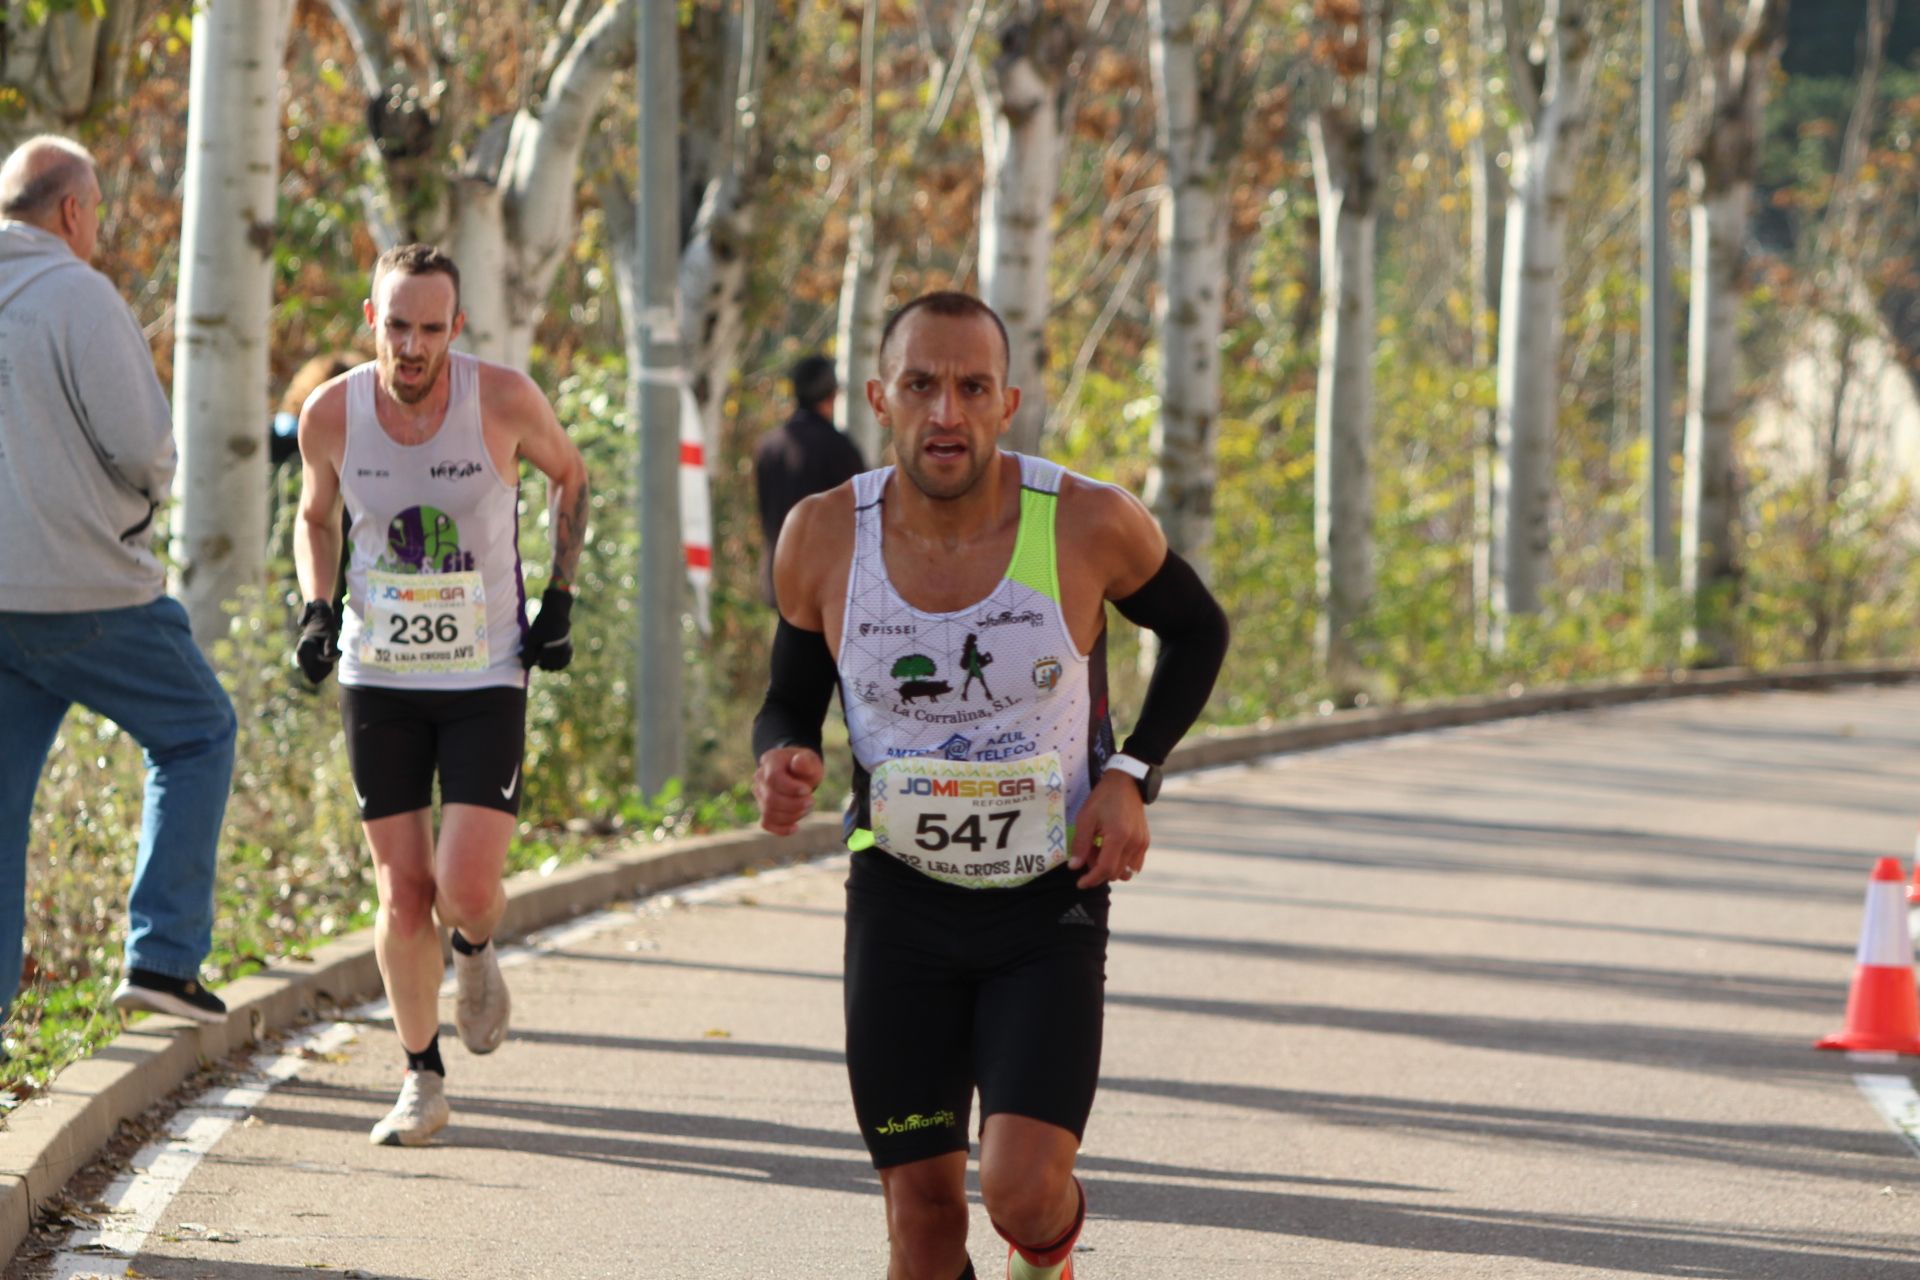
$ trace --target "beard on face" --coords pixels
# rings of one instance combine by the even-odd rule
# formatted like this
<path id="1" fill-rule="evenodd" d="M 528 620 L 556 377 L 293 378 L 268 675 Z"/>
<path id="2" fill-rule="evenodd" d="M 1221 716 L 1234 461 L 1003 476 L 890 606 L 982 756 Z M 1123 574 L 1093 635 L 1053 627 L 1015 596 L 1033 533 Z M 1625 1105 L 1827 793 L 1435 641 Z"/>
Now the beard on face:
<path id="1" fill-rule="evenodd" d="M 421 375 L 415 383 L 407 384 L 399 381 L 400 356 L 390 348 L 383 347 L 378 353 L 378 368 L 382 386 L 393 399 L 408 404 L 415 404 L 424 399 L 434 386 L 446 357 L 444 352 L 437 356 L 419 360 Z"/>
<path id="2" fill-rule="evenodd" d="M 979 486 L 995 455 L 991 449 L 983 450 L 970 442 L 963 469 L 933 473 L 923 448 L 901 452 L 898 469 L 924 496 L 937 501 L 955 500 L 965 496 Z"/>

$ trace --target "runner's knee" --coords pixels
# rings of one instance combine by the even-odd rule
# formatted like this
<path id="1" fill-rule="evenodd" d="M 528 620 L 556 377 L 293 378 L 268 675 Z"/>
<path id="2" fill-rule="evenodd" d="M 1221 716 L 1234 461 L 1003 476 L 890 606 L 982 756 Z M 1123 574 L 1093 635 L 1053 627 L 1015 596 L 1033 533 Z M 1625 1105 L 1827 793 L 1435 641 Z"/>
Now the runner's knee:
<path id="1" fill-rule="evenodd" d="M 450 924 L 460 925 L 482 921 L 492 911 L 501 892 L 498 878 L 484 879 L 476 877 L 466 877 L 456 882 L 441 884 L 439 891 L 439 903 L 442 914 Z"/>
<path id="2" fill-rule="evenodd" d="M 430 878 L 399 875 L 388 872 L 381 876 L 381 909 L 386 919 L 388 929 L 408 935 L 429 931 L 433 928 L 436 897 L 434 884 Z"/>
<path id="3" fill-rule="evenodd" d="M 1062 1207 L 1065 1202 L 1064 1188 L 1068 1179 L 1039 1168 L 999 1166 L 990 1176 L 986 1167 L 981 1170 L 981 1194 L 989 1218 L 1004 1236 L 1025 1244 L 1047 1240 L 1058 1234 L 1062 1227 Z"/>
<path id="4" fill-rule="evenodd" d="M 968 1207 L 963 1193 L 932 1192 L 926 1189 L 895 1187 L 887 1199 L 887 1214 L 890 1237 L 901 1245 L 911 1258 L 924 1251 L 929 1259 L 940 1257 L 953 1241 L 964 1239 L 968 1224 Z"/>

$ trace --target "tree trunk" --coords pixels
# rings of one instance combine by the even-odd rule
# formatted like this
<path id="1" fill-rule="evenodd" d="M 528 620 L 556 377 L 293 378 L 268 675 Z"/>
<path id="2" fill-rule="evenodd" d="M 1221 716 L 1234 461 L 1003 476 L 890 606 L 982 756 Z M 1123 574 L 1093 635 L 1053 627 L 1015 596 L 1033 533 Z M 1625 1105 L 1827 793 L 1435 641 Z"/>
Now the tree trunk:
<path id="1" fill-rule="evenodd" d="M 1751 199 L 1751 183 L 1740 182 L 1696 200 L 1691 211 L 1692 245 L 1685 464 L 1681 547 L 1682 591 L 1694 606 L 1688 644 L 1704 648 L 1710 665 L 1728 665 L 1735 656 L 1729 611 L 1739 571 L 1734 541 L 1737 510 L 1734 469 L 1733 434 L 1738 412 L 1735 356 L 1743 243 Z"/>
<path id="2" fill-rule="evenodd" d="M 635 481 L 641 537 L 635 606 L 640 623 L 633 700 L 636 784 L 642 796 L 651 798 L 685 769 L 682 582 L 686 579 L 679 514 L 682 349 L 674 300 L 680 242 L 677 151 L 679 112 L 676 15 L 671 5 L 646 4 L 631 19 L 640 26 L 639 184 L 636 199 L 636 237 L 625 263 L 633 275 L 622 298 L 627 338 L 629 412 L 639 439 Z"/>
<path id="3" fill-rule="evenodd" d="M 1587 124 L 1584 117 L 1595 61 L 1595 44 L 1582 0 L 1553 0 L 1542 26 L 1547 62 L 1543 68 L 1526 67 L 1526 76 L 1542 75 L 1537 90 L 1531 78 L 1521 96 L 1525 114 L 1513 131 L 1512 193 L 1508 207 L 1497 379 L 1496 456 L 1493 483 L 1491 646 L 1503 652 L 1513 616 L 1537 613 L 1550 576 L 1551 512 L 1562 318 L 1560 290 L 1574 169 Z"/>
<path id="4" fill-rule="evenodd" d="M 1329 106 L 1308 122 L 1321 228 L 1323 295 L 1316 409 L 1315 466 L 1315 538 L 1319 615 L 1316 633 L 1317 656 L 1333 687 L 1345 698 L 1361 690 L 1365 664 L 1355 632 L 1367 615 L 1373 592 L 1372 480 L 1370 462 L 1373 401 L 1371 376 L 1374 345 L 1375 193 L 1377 179 L 1372 128 L 1355 113 Z"/>
<path id="5" fill-rule="evenodd" d="M 718 135 L 719 170 L 707 183 L 679 264 L 679 285 L 682 325 L 692 390 L 700 409 L 702 439 L 708 459 L 718 458 L 723 407 L 745 337 L 745 305 L 749 271 L 747 248 L 758 218 L 760 189 L 766 171 L 764 77 L 767 27 L 759 0 L 743 0 L 727 28 L 733 49 L 721 62 L 735 81 L 734 92 L 715 95 L 719 117 L 711 121 L 711 133 Z"/>
<path id="6" fill-rule="evenodd" d="M 24 0 L 9 0 L 0 7 L 0 83 L 15 89 L 22 98 L 11 110 L 0 114 L 0 157 L 30 136 L 44 132 L 68 132 L 106 104 L 124 98 L 131 42 L 145 7 L 139 0 L 106 0 L 98 17 L 86 6 L 64 10 L 34 21 Z"/>
<path id="7" fill-rule="evenodd" d="M 1226 264 L 1226 232 L 1215 124 L 1203 116 L 1203 95 L 1192 0 L 1151 0 L 1151 64 L 1157 100 L 1159 146 L 1166 163 L 1166 188 L 1159 211 L 1161 287 L 1155 311 L 1161 351 L 1160 412 L 1150 441 L 1153 457 L 1146 493 L 1172 548 L 1191 562 L 1204 580 L 1209 578 L 1216 465 L 1215 446 L 1220 395 L 1218 354 Z"/>
<path id="8" fill-rule="evenodd" d="M 878 348 L 889 282 L 899 253 L 897 243 L 876 247 L 873 220 L 856 214 L 853 224 L 839 299 L 836 332 L 836 375 L 842 390 L 836 402 L 836 424 L 852 438 L 869 465 L 879 465 L 886 442 L 881 428 L 867 401 L 865 391 L 867 380 L 879 377 Z"/>
<path id="9" fill-rule="evenodd" d="M 1064 146 L 1060 82 L 1075 50 L 1075 35 L 1064 21 L 1028 0 L 1000 31 L 1001 52 L 994 61 L 989 85 L 992 114 L 981 131 L 985 169 L 980 220 L 980 287 L 983 298 L 998 311 L 1008 327 L 1011 351 L 1009 385 L 1021 388 L 1022 398 L 1008 441 L 1013 450 L 1037 453 L 1048 407 L 1046 380 L 1050 352 L 1045 326 L 1051 303 L 1050 272 L 1053 209 L 1058 193 Z"/>
<path id="10" fill-rule="evenodd" d="M 447 240 L 462 268 L 462 298 L 469 322 L 460 345 L 481 357 L 525 369 L 550 285 L 576 234 L 578 168 L 591 125 L 619 67 L 633 57 L 640 0 L 602 0 L 589 14 L 582 4 L 544 55 L 527 105 L 471 142 L 467 162 L 455 171 L 450 151 L 470 125 L 456 89 L 464 72 L 440 65 L 442 53 L 430 49 L 434 64 L 421 76 L 390 51 L 378 6 L 370 0 L 327 0 L 352 39 L 372 104 L 382 181 L 370 196 L 371 222 L 382 238 Z M 411 87 L 415 78 L 428 82 L 424 90 Z"/>
<path id="11" fill-rule="evenodd" d="M 1489 63 L 1496 58 L 1504 66 L 1503 27 L 1490 9 L 1499 0 L 1470 0 L 1469 73 L 1477 126 L 1470 131 L 1468 149 L 1469 192 L 1472 206 L 1469 239 L 1471 290 L 1470 320 L 1474 370 L 1483 374 L 1495 370 L 1505 239 L 1506 208 L 1511 194 L 1506 176 L 1498 164 Z M 1493 573 L 1492 534 L 1494 502 L 1493 487 L 1497 414 L 1489 408 L 1476 411 L 1474 432 L 1473 597 L 1476 642 L 1484 646 L 1490 642 Z"/>
<path id="12" fill-rule="evenodd" d="M 202 645 L 226 632 L 228 603 L 265 582 L 267 479 L 264 427 L 269 403 L 267 338 L 270 328 L 279 118 L 279 72 L 290 5 L 273 0 L 209 0 L 193 17 L 184 213 L 175 338 L 173 407 L 181 454 L 174 545 L 176 587 Z"/>
<path id="13" fill-rule="evenodd" d="M 1766 81 L 1779 51 L 1786 0 L 1749 0 L 1740 16 L 1729 17 L 1719 0 L 1687 0 L 1687 27 L 1700 77 L 1693 121 L 1698 142 L 1690 163 L 1693 280 L 1689 300 L 1688 404 L 1685 431 L 1686 476 L 1682 502 L 1681 587 L 1692 608 L 1687 641 L 1709 665 L 1725 665 L 1735 660 L 1733 615 L 1739 583 L 1733 436 L 1738 410 L 1736 374 L 1737 318 L 1746 231 L 1762 129 L 1761 115 Z"/>

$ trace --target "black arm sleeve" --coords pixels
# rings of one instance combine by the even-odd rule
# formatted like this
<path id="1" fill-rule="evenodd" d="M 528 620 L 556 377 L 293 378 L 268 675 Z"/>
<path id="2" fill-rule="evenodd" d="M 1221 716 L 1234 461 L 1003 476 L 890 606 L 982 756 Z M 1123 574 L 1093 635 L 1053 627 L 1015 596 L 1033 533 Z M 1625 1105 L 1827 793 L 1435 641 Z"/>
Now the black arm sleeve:
<path id="1" fill-rule="evenodd" d="M 1204 709 L 1228 648 L 1228 621 L 1222 609 L 1190 565 L 1170 549 L 1160 568 L 1137 592 L 1113 603 L 1123 617 L 1155 633 L 1162 643 L 1137 721 L 1123 748 L 1124 753 L 1152 764 L 1161 764 Z"/>
<path id="2" fill-rule="evenodd" d="M 752 742 L 755 760 L 768 750 L 783 746 L 801 746 L 821 751 L 823 721 L 838 683 L 837 667 L 823 632 L 808 631 L 794 626 L 782 617 L 777 625 L 772 647 L 770 684 L 762 706 L 754 721 Z"/>

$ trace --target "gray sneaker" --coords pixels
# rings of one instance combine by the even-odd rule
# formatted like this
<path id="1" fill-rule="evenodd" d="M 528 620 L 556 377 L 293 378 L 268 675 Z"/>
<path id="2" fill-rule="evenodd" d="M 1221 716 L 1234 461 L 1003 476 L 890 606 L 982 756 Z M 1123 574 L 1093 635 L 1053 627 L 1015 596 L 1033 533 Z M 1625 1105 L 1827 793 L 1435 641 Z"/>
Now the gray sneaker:
<path id="1" fill-rule="evenodd" d="M 453 956 L 456 979 L 456 1029 L 464 1045 L 472 1054 L 483 1055 L 493 1052 L 505 1041 L 509 1024 L 512 999 L 499 966 L 496 945 L 490 943 L 471 956 L 455 950 Z"/>
<path id="2" fill-rule="evenodd" d="M 427 1145 L 432 1136 L 450 1121 L 450 1107 L 445 1095 L 445 1078 L 435 1072 L 408 1070 L 405 1075 L 396 1103 L 388 1115 L 372 1128 L 369 1141 L 375 1145 L 419 1147 Z"/>

